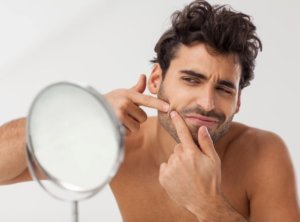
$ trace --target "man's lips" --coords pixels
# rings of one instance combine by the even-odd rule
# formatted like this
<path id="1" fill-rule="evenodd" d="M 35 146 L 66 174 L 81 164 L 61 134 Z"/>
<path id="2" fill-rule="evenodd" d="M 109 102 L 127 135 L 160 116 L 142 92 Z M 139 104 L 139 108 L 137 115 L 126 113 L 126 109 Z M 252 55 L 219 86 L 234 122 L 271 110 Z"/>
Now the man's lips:
<path id="1" fill-rule="evenodd" d="M 215 126 L 219 123 L 219 120 L 216 118 L 211 117 L 203 116 L 199 114 L 187 114 L 186 116 L 185 114 L 185 119 L 193 124 L 198 125 L 203 125 L 209 128 L 211 128 Z"/>

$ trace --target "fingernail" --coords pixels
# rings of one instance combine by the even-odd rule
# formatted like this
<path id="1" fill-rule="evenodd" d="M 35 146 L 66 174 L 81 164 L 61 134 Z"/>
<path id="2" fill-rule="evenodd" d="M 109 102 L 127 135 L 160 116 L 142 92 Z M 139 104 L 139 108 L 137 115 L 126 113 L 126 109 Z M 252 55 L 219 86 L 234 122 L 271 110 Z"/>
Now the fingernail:
<path id="1" fill-rule="evenodd" d="M 205 137 L 209 135 L 209 133 L 207 127 L 203 126 L 202 129 L 203 127 L 201 134 L 202 132 L 202 136 Z"/>
<path id="2" fill-rule="evenodd" d="M 169 111 L 170 105 L 168 104 L 164 104 L 163 107 L 164 111 L 167 112 Z"/>
<path id="3" fill-rule="evenodd" d="M 172 111 L 170 114 L 171 118 L 175 117 L 176 115 L 176 111 Z"/>

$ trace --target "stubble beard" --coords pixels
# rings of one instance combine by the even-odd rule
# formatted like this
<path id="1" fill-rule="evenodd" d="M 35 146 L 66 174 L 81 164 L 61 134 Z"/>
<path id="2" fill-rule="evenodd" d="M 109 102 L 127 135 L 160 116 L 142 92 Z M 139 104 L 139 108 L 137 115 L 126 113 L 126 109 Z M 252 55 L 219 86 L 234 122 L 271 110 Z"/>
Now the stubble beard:
<path id="1" fill-rule="evenodd" d="M 197 106 L 198 107 L 184 108 L 181 110 L 176 110 L 182 117 L 190 113 L 197 113 L 202 115 L 205 116 L 211 117 L 218 118 L 219 122 L 219 124 L 215 130 L 208 129 L 209 132 L 213 142 L 215 143 L 227 133 L 229 129 L 233 119 L 234 115 L 230 116 L 227 120 L 224 114 L 217 113 L 213 111 L 207 113 Z M 172 137 L 177 143 L 180 143 L 180 140 L 178 136 L 175 128 L 169 115 L 168 116 L 169 113 L 158 111 L 158 120 L 161 125 Z M 198 131 L 200 127 L 192 126 L 188 125 L 189 130 L 195 143 L 199 146 L 198 135 Z M 157 97 L 162 100 L 163 100 L 169 103 L 169 99 L 167 97 L 164 92 L 163 84 L 162 84 L 159 90 Z"/>

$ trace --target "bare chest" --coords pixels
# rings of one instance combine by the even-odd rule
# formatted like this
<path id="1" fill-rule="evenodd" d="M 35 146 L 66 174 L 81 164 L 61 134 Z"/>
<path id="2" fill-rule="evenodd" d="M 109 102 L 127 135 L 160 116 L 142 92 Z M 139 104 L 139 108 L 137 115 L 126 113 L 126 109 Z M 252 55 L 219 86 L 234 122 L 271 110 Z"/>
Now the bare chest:
<path id="1" fill-rule="evenodd" d="M 198 221 L 196 217 L 193 214 L 183 207 L 176 204 L 168 195 L 158 182 L 158 173 L 144 170 L 140 170 L 131 170 L 129 173 L 125 170 L 116 177 L 111 187 L 119 206 L 124 222 L 136 222 L 140 221 L 147 222 L 184 222 L 188 221 L 191 222 Z M 228 202 L 240 213 L 246 218 L 248 215 L 248 204 L 238 177 L 235 178 L 230 176 L 232 178 L 224 178 L 222 181 L 222 187 L 223 193 Z M 223 170 L 226 177 L 231 174 Z"/>
<path id="2" fill-rule="evenodd" d="M 184 221 L 197 222 L 196 217 L 184 208 L 178 205 L 169 198 L 167 194 L 159 184 L 155 181 L 151 181 L 143 180 L 139 177 L 135 178 L 131 176 L 131 179 L 121 180 L 115 180 L 112 186 L 112 190 L 115 196 L 119 206 L 124 222 L 137 222 L 141 221 L 146 222 L 180 222 Z"/>

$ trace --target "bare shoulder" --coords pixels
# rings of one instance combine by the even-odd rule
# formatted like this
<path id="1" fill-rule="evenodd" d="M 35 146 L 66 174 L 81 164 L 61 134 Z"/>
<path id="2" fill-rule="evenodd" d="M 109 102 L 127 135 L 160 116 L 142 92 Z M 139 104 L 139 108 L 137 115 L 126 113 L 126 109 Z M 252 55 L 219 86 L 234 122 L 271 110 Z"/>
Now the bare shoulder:
<path id="1" fill-rule="evenodd" d="M 234 123 L 232 129 L 237 135 L 232 141 L 231 152 L 235 153 L 239 153 L 238 156 L 244 165 L 246 181 L 246 191 L 250 204 L 252 214 L 250 218 L 254 221 L 284 221 L 281 219 L 285 218 L 285 221 L 296 221 L 295 218 L 299 219 L 299 209 L 296 190 L 296 183 L 294 171 L 288 149 L 283 139 L 278 135 L 272 132 L 251 127 L 237 123 Z M 274 209 L 278 209 L 275 213 Z"/>
<path id="2" fill-rule="evenodd" d="M 234 135 L 231 140 L 230 145 L 231 152 L 239 153 L 240 157 L 249 162 L 251 170 L 256 170 L 261 169 L 254 174 L 259 174 L 262 169 L 270 170 L 274 170 L 278 168 L 283 169 L 290 170 L 292 167 L 292 165 L 289 154 L 288 149 L 284 141 L 280 136 L 273 132 L 260 129 L 248 126 L 238 123 L 233 123 L 232 130 Z"/>
<path id="3" fill-rule="evenodd" d="M 252 168 L 256 176 L 257 175 L 267 173 L 270 175 L 272 172 L 281 173 L 285 174 L 292 171 L 292 165 L 287 146 L 284 141 L 280 136 L 273 132 L 255 128 L 251 127 L 246 127 L 246 129 L 240 136 L 237 140 L 244 141 L 245 147 L 248 151 L 249 160 L 253 162 Z"/>
<path id="4" fill-rule="evenodd" d="M 240 149 L 247 154 L 251 158 L 255 158 L 256 162 L 261 158 L 265 161 L 269 159 L 273 159 L 275 156 L 284 158 L 288 157 L 288 149 L 284 141 L 280 136 L 273 132 L 260 129 L 252 127 L 239 123 L 234 122 L 231 131 L 233 131 L 232 136 L 230 140 L 230 148 L 235 149 Z"/>
<path id="5" fill-rule="evenodd" d="M 230 130 L 228 142 L 225 161 L 233 161 L 237 163 L 242 171 L 243 170 L 249 181 L 247 181 L 249 192 L 251 194 L 253 190 L 260 182 L 266 182 L 266 178 L 270 178 L 269 176 L 273 174 L 277 174 L 277 178 L 279 179 L 278 175 L 282 174 L 282 178 L 287 177 L 293 178 L 293 169 L 287 146 L 282 138 L 275 133 L 234 122 Z M 236 168 L 236 164 L 230 163 L 234 165 Z"/>

